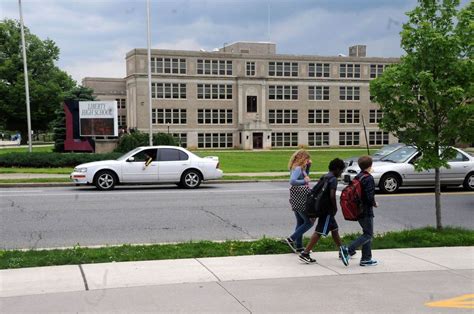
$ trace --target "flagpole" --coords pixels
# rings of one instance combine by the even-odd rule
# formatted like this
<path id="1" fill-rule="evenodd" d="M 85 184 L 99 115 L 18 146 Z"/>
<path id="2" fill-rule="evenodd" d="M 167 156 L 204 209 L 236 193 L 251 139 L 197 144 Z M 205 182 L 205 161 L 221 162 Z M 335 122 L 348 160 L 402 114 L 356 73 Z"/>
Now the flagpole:
<path id="1" fill-rule="evenodd" d="M 369 143 L 367 137 L 367 133 L 365 123 L 364 115 L 362 113 L 362 118 L 364 133 L 366 142 L 367 154 L 370 155 L 369 147 Z"/>
<path id="2" fill-rule="evenodd" d="M 150 45 L 151 47 L 150 30 L 150 0 L 147 0 L 147 54 L 148 58 L 147 62 L 148 66 L 148 90 L 149 112 L 149 145 L 152 146 L 153 144 L 153 140 L 152 117 L 152 95 L 151 72 L 151 50 Z"/>
<path id="3" fill-rule="evenodd" d="M 25 87 L 26 99 L 27 120 L 28 132 L 28 146 L 29 152 L 32 152 L 32 145 L 31 124 L 30 101 L 29 90 L 28 71 L 27 67 L 26 48 L 24 30 L 23 14 L 22 13 L 21 0 L 18 0 L 19 4 L 20 23 L 21 29 L 22 50 L 24 70 Z"/>

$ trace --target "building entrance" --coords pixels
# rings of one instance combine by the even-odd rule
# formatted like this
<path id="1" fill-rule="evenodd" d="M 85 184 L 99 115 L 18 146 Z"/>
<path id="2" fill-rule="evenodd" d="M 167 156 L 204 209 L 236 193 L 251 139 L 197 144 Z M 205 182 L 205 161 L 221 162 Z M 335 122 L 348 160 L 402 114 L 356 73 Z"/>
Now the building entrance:
<path id="1" fill-rule="evenodd" d="M 253 149 L 262 149 L 263 147 L 263 133 L 259 133 L 261 132 L 257 133 L 253 133 Z"/>

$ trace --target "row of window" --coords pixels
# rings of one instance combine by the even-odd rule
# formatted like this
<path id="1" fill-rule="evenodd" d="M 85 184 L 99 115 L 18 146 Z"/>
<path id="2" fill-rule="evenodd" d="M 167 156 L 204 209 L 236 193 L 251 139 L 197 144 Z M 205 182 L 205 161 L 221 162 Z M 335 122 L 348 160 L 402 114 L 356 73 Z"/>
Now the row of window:
<path id="1" fill-rule="evenodd" d="M 197 120 L 198 124 L 232 124 L 233 122 L 233 111 L 230 109 L 198 109 Z"/>
<path id="2" fill-rule="evenodd" d="M 197 98 L 200 99 L 232 99 L 232 85 L 230 84 L 197 84 Z"/>
<path id="3" fill-rule="evenodd" d="M 151 69 L 152 73 L 163 74 L 187 74 L 187 69 L 186 58 L 173 58 L 151 57 Z M 233 75 L 233 64 L 232 60 L 202 59 L 197 59 L 197 75 L 220 75 L 229 76 Z M 299 62 L 277 61 L 268 61 L 268 76 L 275 77 L 299 77 Z M 311 61 L 308 65 L 308 77 L 330 78 L 330 63 L 313 63 Z M 339 65 L 339 78 L 361 78 L 361 64 L 344 63 Z M 370 78 L 375 78 L 381 75 L 387 65 L 381 64 L 370 64 Z M 255 76 L 256 72 L 256 65 L 255 61 L 246 61 L 246 76 Z"/>
<path id="4" fill-rule="evenodd" d="M 186 84 L 182 83 L 152 83 L 152 98 L 161 99 L 186 99 Z"/>
<path id="5" fill-rule="evenodd" d="M 231 133 L 198 133 L 198 148 L 232 148 L 233 146 L 233 134 Z"/>

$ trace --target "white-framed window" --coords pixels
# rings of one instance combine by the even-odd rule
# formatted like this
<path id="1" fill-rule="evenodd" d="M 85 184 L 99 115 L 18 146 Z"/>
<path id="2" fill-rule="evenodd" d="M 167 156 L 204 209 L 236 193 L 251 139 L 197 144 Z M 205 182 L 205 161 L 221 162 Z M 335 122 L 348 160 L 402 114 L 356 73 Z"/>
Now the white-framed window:
<path id="1" fill-rule="evenodd" d="M 124 98 L 118 98 L 114 100 L 117 102 L 117 108 L 120 109 L 125 109 L 126 107 L 126 99 Z"/>
<path id="2" fill-rule="evenodd" d="M 272 132 L 271 136 L 272 138 L 272 147 L 294 147 L 298 146 L 298 133 L 296 132 Z"/>
<path id="3" fill-rule="evenodd" d="M 233 134 L 231 133 L 198 133 L 198 148 L 232 148 L 233 146 Z"/>
<path id="4" fill-rule="evenodd" d="M 329 109 L 312 109 L 308 110 L 308 123 L 311 124 L 329 124 Z"/>
<path id="5" fill-rule="evenodd" d="M 269 67 L 268 74 L 269 76 L 286 77 L 297 77 L 298 75 L 298 68 L 299 70 L 298 62 L 269 62 Z"/>
<path id="6" fill-rule="evenodd" d="M 308 70 L 308 76 L 311 77 L 323 77 L 327 78 L 330 77 L 330 64 L 328 63 L 309 63 Z"/>
<path id="7" fill-rule="evenodd" d="M 309 132 L 308 135 L 308 144 L 310 147 L 323 146 L 329 146 L 329 132 Z"/>
<path id="8" fill-rule="evenodd" d="M 155 57 L 151 57 L 151 69 L 152 73 L 163 74 L 186 74 L 186 59 L 182 58 L 171 58 Z"/>
<path id="9" fill-rule="evenodd" d="M 197 99 L 206 99 L 219 100 L 223 100 L 227 99 L 228 100 L 232 99 L 233 95 L 232 93 L 233 89 L 231 84 L 197 84 Z"/>
<path id="10" fill-rule="evenodd" d="M 197 116 L 197 124 L 233 124 L 233 109 L 198 109 Z"/>
<path id="11" fill-rule="evenodd" d="M 339 100 L 346 100 L 353 101 L 351 100 L 359 101 L 360 99 L 360 87 L 356 86 L 340 86 L 339 89 Z"/>
<path id="12" fill-rule="evenodd" d="M 339 110 L 339 123 L 342 124 L 356 124 L 360 123 L 360 110 L 358 109 L 346 109 L 342 110 Z"/>
<path id="13" fill-rule="evenodd" d="M 383 117 L 383 111 L 378 109 L 372 109 L 370 110 L 369 111 L 369 123 L 379 123 Z"/>
<path id="14" fill-rule="evenodd" d="M 187 109 L 170 109 L 156 108 L 152 108 L 152 124 L 187 124 Z"/>
<path id="15" fill-rule="evenodd" d="M 185 148 L 187 147 L 187 133 L 173 133 L 172 135 L 175 139 L 178 145 L 179 146 Z"/>
<path id="16" fill-rule="evenodd" d="M 342 78 L 360 78 L 360 64 L 340 64 L 339 67 L 339 77 Z"/>
<path id="17" fill-rule="evenodd" d="M 271 109 L 270 111 L 269 109 L 269 114 L 268 118 L 269 124 L 297 124 L 298 122 L 298 110 L 294 109 L 290 110 L 276 109 L 278 110 Z"/>
<path id="18" fill-rule="evenodd" d="M 152 83 L 152 98 L 157 99 L 186 99 L 186 83 Z"/>
<path id="19" fill-rule="evenodd" d="M 388 132 L 378 131 L 370 131 L 369 134 L 369 145 L 388 145 L 389 143 L 389 134 Z"/>
<path id="20" fill-rule="evenodd" d="M 126 126 L 126 115 L 118 115 L 118 125 L 119 127 L 123 127 Z"/>
<path id="21" fill-rule="evenodd" d="M 212 75 L 227 76 L 231 76 L 233 72 L 232 67 L 232 60 L 225 60 L 205 59 L 197 59 L 197 75 Z"/>
<path id="22" fill-rule="evenodd" d="M 269 92 L 268 94 L 269 100 L 298 100 L 298 86 L 292 85 L 269 85 Z"/>
<path id="23" fill-rule="evenodd" d="M 255 76 L 256 74 L 256 66 L 254 61 L 247 61 L 246 64 L 246 76 Z"/>
<path id="24" fill-rule="evenodd" d="M 342 146 L 355 146 L 360 144 L 360 132 L 356 131 L 352 132 L 339 132 L 339 145 Z"/>
<path id="25" fill-rule="evenodd" d="M 308 99 L 311 100 L 328 100 L 330 99 L 329 96 L 330 87 L 328 86 L 308 86 Z"/>
<path id="26" fill-rule="evenodd" d="M 380 76 L 384 71 L 387 65 L 381 64 L 371 64 L 370 67 L 370 78 L 376 78 Z"/>

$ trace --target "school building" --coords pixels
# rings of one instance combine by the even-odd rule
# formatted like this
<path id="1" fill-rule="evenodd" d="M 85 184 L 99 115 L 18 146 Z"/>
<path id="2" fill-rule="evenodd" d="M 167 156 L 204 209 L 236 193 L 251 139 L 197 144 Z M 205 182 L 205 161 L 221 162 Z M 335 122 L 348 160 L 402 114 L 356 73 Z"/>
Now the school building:
<path id="1" fill-rule="evenodd" d="M 376 103 L 372 103 L 369 91 L 369 81 L 383 73 L 386 67 L 400 60 L 396 58 L 366 57 L 366 46 L 360 45 L 350 47 L 348 55 L 329 56 L 276 54 L 276 44 L 267 42 L 237 42 L 211 52 L 155 49 L 151 50 L 152 94 L 152 124 L 154 132 L 168 132 L 179 138 L 183 146 L 193 148 L 226 148 L 261 149 L 304 146 L 313 147 L 357 147 L 366 145 L 363 124 L 365 122 L 369 144 L 378 146 L 399 141 L 394 136 L 379 129 L 378 122 L 383 114 Z M 126 54 L 126 77 L 122 79 L 89 77 L 83 79 L 83 85 L 92 88 L 98 100 L 117 100 L 120 126 L 145 132 L 149 130 L 148 84 L 147 75 L 148 62 L 146 49 L 134 49 Z"/>

